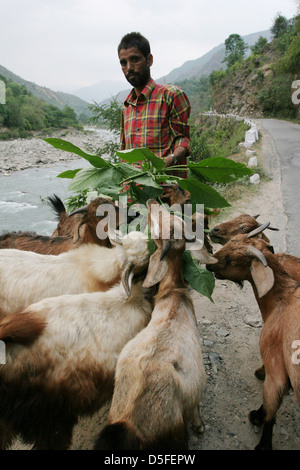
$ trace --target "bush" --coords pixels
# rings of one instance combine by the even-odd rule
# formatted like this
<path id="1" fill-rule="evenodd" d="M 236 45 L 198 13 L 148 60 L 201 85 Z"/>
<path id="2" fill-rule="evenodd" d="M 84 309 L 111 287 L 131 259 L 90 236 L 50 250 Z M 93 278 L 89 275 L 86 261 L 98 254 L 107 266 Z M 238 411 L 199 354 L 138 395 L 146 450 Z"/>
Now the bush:
<path id="1" fill-rule="evenodd" d="M 264 114 L 268 116 L 278 117 L 285 118 L 292 118 L 296 117 L 296 111 L 291 99 L 291 87 L 292 81 L 291 76 L 287 74 L 288 75 L 279 75 L 273 78 L 269 85 L 262 90 L 258 95 L 258 99 L 262 106 Z"/>

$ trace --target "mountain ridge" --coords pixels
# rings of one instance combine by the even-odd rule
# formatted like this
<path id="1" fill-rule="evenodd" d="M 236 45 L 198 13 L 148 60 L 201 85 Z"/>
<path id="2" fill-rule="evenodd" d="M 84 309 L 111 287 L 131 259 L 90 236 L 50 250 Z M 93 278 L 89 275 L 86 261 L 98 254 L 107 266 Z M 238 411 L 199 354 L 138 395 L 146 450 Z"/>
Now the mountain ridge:
<path id="1" fill-rule="evenodd" d="M 91 114 L 87 106 L 93 102 L 100 103 L 100 105 L 109 103 L 112 98 L 116 98 L 120 102 L 124 100 L 132 88 L 117 90 L 117 85 L 123 83 L 120 81 L 105 81 L 99 82 L 88 87 L 84 87 L 72 93 L 73 94 L 60 91 L 54 91 L 49 88 L 38 85 L 22 78 L 0 65 L 0 75 L 12 80 L 24 86 L 37 97 L 42 99 L 49 104 L 54 105 L 61 109 L 66 105 L 74 109 L 78 117 L 82 114 L 88 116 Z M 199 78 L 204 75 L 209 75 L 212 71 L 224 68 L 222 62 L 225 56 L 225 45 L 222 43 L 215 47 L 199 58 L 187 61 L 180 66 L 172 70 L 166 75 L 155 79 L 156 82 L 161 84 L 170 83 L 177 83 L 186 79 L 193 78 Z M 271 37 L 271 30 L 266 30 L 242 36 L 243 40 L 251 47 L 261 35 L 269 40 Z M 106 82 L 110 89 L 107 93 L 107 97 L 103 99 L 103 87 Z M 101 96 L 98 90 L 99 86 L 101 91 Z M 95 94 L 93 99 L 91 93 Z"/>
<path id="2" fill-rule="evenodd" d="M 60 109 L 63 109 L 66 105 L 74 109 L 78 117 L 82 114 L 90 115 L 90 113 L 88 108 L 89 104 L 80 98 L 75 95 L 59 91 L 54 91 L 49 88 L 41 86 L 20 77 L 6 68 L 0 64 L 0 75 L 17 83 L 25 86 L 35 97 L 43 99 L 47 103 L 56 106 Z"/>

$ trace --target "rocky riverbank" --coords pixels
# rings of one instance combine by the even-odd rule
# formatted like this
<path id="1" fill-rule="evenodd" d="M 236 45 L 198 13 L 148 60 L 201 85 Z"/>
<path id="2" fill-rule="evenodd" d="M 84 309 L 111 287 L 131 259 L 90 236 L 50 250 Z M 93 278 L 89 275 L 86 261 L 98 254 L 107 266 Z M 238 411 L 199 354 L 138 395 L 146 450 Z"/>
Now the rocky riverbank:
<path id="1" fill-rule="evenodd" d="M 78 158 L 75 154 L 56 149 L 51 145 L 43 140 L 50 137 L 56 137 L 70 142 L 84 150 L 91 153 L 95 153 L 110 137 L 109 131 L 101 131 L 90 128 L 83 131 L 72 130 L 56 132 L 50 135 L 45 135 L 37 134 L 33 137 L 29 139 L 19 139 L 4 141 L 0 141 L 0 174 L 7 175 L 15 171 L 38 167 L 43 167 Z"/>

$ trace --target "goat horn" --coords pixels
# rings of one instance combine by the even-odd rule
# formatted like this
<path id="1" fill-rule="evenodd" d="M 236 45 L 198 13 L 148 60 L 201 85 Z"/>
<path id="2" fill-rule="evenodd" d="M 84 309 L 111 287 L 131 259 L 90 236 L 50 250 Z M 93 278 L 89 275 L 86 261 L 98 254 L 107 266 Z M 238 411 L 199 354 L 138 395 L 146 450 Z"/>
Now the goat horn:
<path id="1" fill-rule="evenodd" d="M 125 267 L 123 272 L 121 281 L 127 295 L 129 297 L 131 293 L 131 282 L 133 275 L 132 271 L 134 267 L 134 264 L 132 263 L 128 263 Z"/>
<path id="2" fill-rule="evenodd" d="M 265 257 L 263 254 L 263 253 L 253 246 L 248 246 L 246 252 L 246 254 L 257 259 L 262 262 L 262 263 L 265 267 L 268 265 Z"/>
<path id="3" fill-rule="evenodd" d="M 77 209 L 76 209 L 67 215 L 69 216 L 69 217 L 74 215 L 76 214 L 83 213 L 87 212 L 88 208 L 88 206 L 86 205 L 81 207 Z"/>
<path id="4" fill-rule="evenodd" d="M 277 231 L 279 231 L 279 228 L 272 227 L 268 226 L 267 228 L 270 230 Z M 259 227 L 263 225 L 262 224 L 258 224 Z"/>
<path id="5" fill-rule="evenodd" d="M 262 232 L 267 228 L 269 227 L 270 222 L 268 222 L 259 226 L 248 234 L 247 238 L 249 238 L 253 237 Z"/>
<path id="6" fill-rule="evenodd" d="M 122 232 L 111 227 L 109 223 L 108 226 L 108 235 L 109 239 L 113 245 L 120 244 L 122 244 L 122 236 L 123 236 Z"/>

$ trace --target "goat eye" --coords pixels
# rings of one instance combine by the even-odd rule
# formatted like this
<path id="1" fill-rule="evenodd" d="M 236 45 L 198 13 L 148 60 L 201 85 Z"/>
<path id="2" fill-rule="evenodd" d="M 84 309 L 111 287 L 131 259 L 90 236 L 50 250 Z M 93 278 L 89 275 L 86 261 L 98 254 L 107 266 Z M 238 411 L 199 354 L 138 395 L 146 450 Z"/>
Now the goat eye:
<path id="1" fill-rule="evenodd" d="M 246 227 L 241 227 L 241 231 L 244 233 L 247 233 L 248 231 Z"/>

